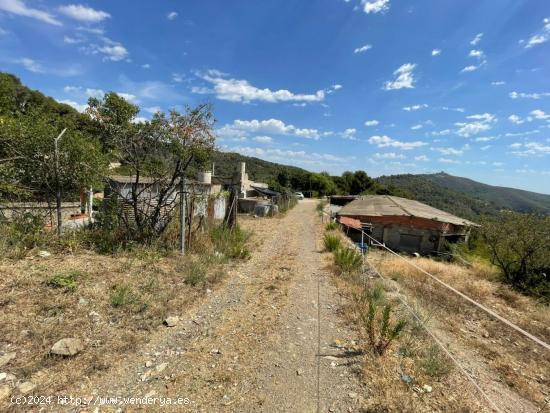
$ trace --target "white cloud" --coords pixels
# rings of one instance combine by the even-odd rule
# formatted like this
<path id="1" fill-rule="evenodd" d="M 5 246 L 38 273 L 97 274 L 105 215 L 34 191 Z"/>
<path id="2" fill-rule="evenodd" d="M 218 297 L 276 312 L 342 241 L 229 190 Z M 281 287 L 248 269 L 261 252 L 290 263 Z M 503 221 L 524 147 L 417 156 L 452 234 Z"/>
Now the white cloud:
<path id="1" fill-rule="evenodd" d="M 506 133 L 505 136 L 508 137 L 514 137 L 530 135 L 540 133 L 540 130 L 533 130 L 529 131 L 516 133 Z"/>
<path id="2" fill-rule="evenodd" d="M 550 40 L 550 18 L 546 18 L 542 20 L 544 24 L 543 28 L 541 32 L 530 37 L 525 46 L 525 48 L 531 48 L 537 45 L 538 45 L 542 44 Z"/>
<path id="3" fill-rule="evenodd" d="M 123 45 L 119 43 L 108 45 L 104 45 L 96 49 L 100 52 L 105 55 L 104 59 L 115 61 L 120 61 L 126 58 L 129 54 L 127 50 Z"/>
<path id="4" fill-rule="evenodd" d="M 80 104 L 76 102 L 71 100 L 64 99 L 62 100 L 57 100 L 59 103 L 66 104 L 72 107 L 81 113 L 85 111 L 88 106 L 87 104 Z"/>
<path id="5" fill-rule="evenodd" d="M 537 119 L 542 120 L 550 119 L 550 115 L 539 109 L 537 109 L 532 111 L 531 110 L 530 114 L 533 118 Z"/>
<path id="6" fill-rule="evenodd" d="M 427 143 L 421 141 L 405 142 L 395 140 L 389 137 L 384 135 L 385 136 L 373 136 L 368 139 L 368 142 L 371 144 L 376 145 L 381 148 L 386 147 L 392 147 L 404 150 L 409 150 L 427 145 Z"/>
<path id="7" fill-rule="evenodd" d="M 332 154 L 327 154 L 312 152 L 284 150 L 272 148 L 273 149 L 268 149 L 249 147 L 224 147 L 224 151 L 232 151 L 251 156 L 257 156 L 274 160 L 287 162 L 290 160 L 295 163 L 299 163 L 305 165 L 314 165 L 325 166 L 327 162 L 335 162 L 339 163 L 344 162 L 348 162 L 356 158 L 352 157 L 339 157 Z"/>
<path id="8" fill-rule="evenodd" d="M 550 96 L 550 92 L 532 93 L 526 93 L 513 91 L 509 93 L 509 97 L 513 99 L 523 98 L 524 99 L 535 99 L 537 100 L 543 97 L 547 97 Z"/>
<path id="9" fill-rule="evenodd" d="M 415 105 L 403 107 L 403 110 L 408 111 L 415 111 L 427 108 L 429 107 L 428 104 L 415 104 Z"/>
<path id="10" fill-rule="evenodd" d="M 390 1 L 388 0 L 373 0 L 375 1 L 362 0 L 363 7 L 363 11 L 368 14 L 373 13 L 377 13 L 384 12 L 388 10 L 390 6 Z"/>
<path id="11" fill-rule="evenodd" d="M 365 122 L 364 125 L 368 127 L 375 126 L 379 125 L 379 121 L 377 120 L 369 120 Z"/>
<path id="12" fill-rule="evenodd" d="M 172 73 L 172 80 L 175 82 L 180 83 L 184 81 L 185 80 L 185 76 L 183 74 L 177 73 Z"/>
<path id="13" fill-rule="evenodd" d="M 134 103 L 138 103 L 138 100 L 136 96 L 132 94 L 121 92 L 117 92 L 117 95 L 121 97 L 130 102 Z"/>
<path id="14" fill-rule="evenodd" d="M 470 44 L 474 46 L 478 44 L 481 40 L 483 36 L 483 33 L 478 33 L 470 42 Z"/>
<path id="15" fill-rule="evenodd" d="M 412 125 L 411 130 L 417 130 L 423 128 L 423 125 L 421 124 L 417 124 L 413 126 Z"/>
<path id="16" fill-rule="evenodd" d="M 451 132 L 451 130 L 449 129 L 444 129 L 446 130 L 436 131 L 431 132 L 431 135 L 434 136 L 445 136 L 450 134 Z"/>
<path id="17" fill-rule="evenodd" d="M 513 114 L 508 117 L 508 120 L 513 123 L 518 125 L 524 123 L 525 121 L 519 116 L 515 114 Z"/>
<path id="18" fill-rule="evenodd" d="M 415 80 L 413 75 L 413 71 L 417 64 L 406 63 L 401 66 L 396 70 L 392 73 L 396 76 L 396 79 L 392 81 L 388 81 L 384 83 L 383 89 L 388 90 L 396 90 L 404 88 L 414 88 L 414 84 Z"/>
<path id="19" fill-rule="evenodd" d="M 150 69 L 151 67 L 151 65 L 147 63 L 145 65 L 144 63 L 141 67 L 145 69 Z"/>
<path id="20" fill-rule="evenodd" d="M 450 147 L 441 147 L 439 148 L 431 148 L 431 150 L 438 152 L 439 152 L 443 155 L 450 156 L 460 156 L 464 154 L 464 150 L 462 149 L 458 149 Z"/>
<path id="21" fill-rule="evenodd" d="M 354 49 L 354 53 L 356 54 L 363 53 L 367 51 L 372 48 L 372 45 L 368 44 L 365 45 Z"/>
<path id="22" fill-rule="evenodd" d="M 485 56 L 484 52 L 481 50 L 471 49 L 468 56 L 471 57 L 477 58 L 479 59 L 483 59 Z"/>
<path id="23" fill-rule="evenodd" d="M 278 102 L 317 102 L 325 100 L 326 90 L 320 90 L 312 94 L 297 94 L 284 89 L 273 91 L 267 88 L 260 89 L 252 85 L 247 81 L 230 78 L 226 78 L 224 74 L 218 71 L 210 70 L 208 74 L 199 76 L 204 80 L 212 84 L 217 98 L 221 100 L 225 100 L 235 102 L 249 103 L 256 100 L 274 103 Z"/>
<path id="24" fill-rule="evenodd" d="M 112 16 L 108 13 L 100 10 L 96 10 L 92 8 L 81 5 L 70 4 L 70 5 L 59 6 L 59 12 L 67 16 L 76 20 L 88 23 L 98 23 Z"/>
<path id="25" fill-rule="evenodd" d="M 177 18 L 178 17 L 178 13 L 174 11 L 170 12 L 167 16 L 168 21 L 169 20 L 173 20 Z"/>
<path id="26" fill-rule="evenodd" d="M 374 158 L 379 159 L 383 159 L 387 160 L 389 159 L 393 160 L 398 159 L 403 159 L 407 158 L 405 156 L 401 154 L 397 154 L 393 152 L 389 152 L 391 153 L 386 153 L 380 154 L 382 153 L 376 153 L 374 154 Z"/>
<path id="27" fill-rule="evenodd" d="M 64 43 L 69 44 L 79 44 L 84 42 L 85 40 L 84 38 L 80 37 L 72 37 L 64 35 Z"/>
<path id="28" fill-rule="evenodd" d="M 102 99 L 106 92 L 101 89 L 88 88 L 85 90 L 85 94 L 89 97 L 97 98 L 98 99 Z"/>
<path id="29" fill-rule="evenodd" d="M 20 0 L 0 0 L 0 9 L 10 13 L 22 16 L 27 17 L 33 18 L 53 25 L 61 26 L 63 24 L 56 19 L 53 15 L 45 11 L 33 8 L 27 6 L 24 1 Z"/>
<path id="30" fill-rule="evenodd" d="M 20 58 L 14 60 L 14 63 L 20 64 L 21 65 L 26 69 L 31 72 L 36 73 L 43 73 L 46 71 L 45 70 L 41 64 L 32 59 L 28 58 Z"/>
<path id="31" fill-rule="evenodd" d="M 340 135 L 343 139 L 354 140 L 356 140 L 355 133 L 356 135 L 357 131 L 355 128 L 347 128 L 349 129 L 345 129 Z"/>
<path id="32" fill-rule="evenodd" d="M 65 93 L 77 93 L 81 91 L 82 89 L 82 87 L 78 86 L 68 86 L 70 85 L 66 86 L 63 89 Z"/>
<path id="33" fill-rule="evenodd" d="M 481 66 L 470 65 L 465 67 L 460 71 L 463 72 L 472 72 L 477 70 Z"/>
<path id="34" fill-rule="evenodd" d="M 266 120 L 254 120 L 246 121 L 237 119 L 231 124 L 227 124 L 217 130 L 218 135 L 225 137 L 245 136 L 251 133 L 262 133 L 280 135 L 291 135 L 303 138 L 312 139 L 316 140 L 320 139 L 320 132 L 316 129 L 298 128 L 290 124 L 286 124 L 280 120 L 274 118 Z"/>
<path id="35" fill-rule="evenodd" d="M 514 143 L 508 146 L 512 149 L 516 149 L 512 153 L 519 156 L 541 156 L 550 154 L 550 146 L 539 142 L 529 142 L 524 144 L 520 143 Z"/>
<path id="36" fill-rule="evenodd" d="M 438 56 L 440 55 L 442 51 L 439 49 L 434 49 L 431 51 L 431 55 L 434 56 Z"/>
<path id="37" fill-rule="evenodd" d="M 261 143 L 270 143 L 274 140 L 271 137 L 267 136 L 257 136 L 252 139 L 255 141 Z"/>
<path id="38" fill-rule="evenodd" d="M 501 86 L 506 84 L 506 82 L 504 81 L 495 81 L 491 82 L 491 85 L 494 86 Z"/>
<path id="39" fill-rule="evenodd" d="M 155 114 L 162 111 L 161 107 L 159 106 L 151 106 L 153 107 L 148 107 L 142 109 L 148 113 Z"/>
<path id="40" fill-rule="evenodd" d="M 424 162 L 429 161 L 429 158 L 425 155 L 422 155 L 414 157 L 415 160 L 418 161 L 422 161 Z"/>
<path id="41" fill-rule="evenodd" d="M 438 162 L 442 163 L 453 164 L 459 164 L 460 162 L 460 161 L 452 159 L 446 158 L 440 158 L 439 157 Z"/>
<path id="42" fill-rule="evenodd" d="M 491 124 L 497 121 L 495 116 L 491 114 L 487 113 L 479 114 L 469 116 L 466 118 L 474 121 L 472 122 L 468 122 L 456 123 L 455 125 L 461 127 L 457 130 L 457 134 L 464 137 L 469 137 L 492 128 Z"/>

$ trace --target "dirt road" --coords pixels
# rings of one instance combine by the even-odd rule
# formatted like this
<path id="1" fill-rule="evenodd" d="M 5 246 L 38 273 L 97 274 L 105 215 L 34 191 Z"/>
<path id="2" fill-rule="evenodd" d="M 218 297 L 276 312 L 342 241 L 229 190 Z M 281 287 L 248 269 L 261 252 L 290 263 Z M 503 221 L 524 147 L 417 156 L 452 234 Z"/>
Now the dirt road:
<path id="1" fill-rule="evenodd" d="M 84 393 L 91 397 L 152 397 L 187 398 L 182 405 L 168 409 L 173 411 L 236 412 L 312 412 L 321 411 L 341 412 L 356 411 L 365 392 L 358 379 L 360 360 L 351 350 L 357 335 L 339 319 L 339 295 L 330 283 L 320 251 L 320 224 L 315 212 L 315 202 L 304 200 L 284 217 L 249 222 L 256 234 L 251 259 L 233 269 L 225 281 L 193 308 L 178 315 L 182 321 L 176 327 L 159 329 L 145 347 L 98 378 L 80 383 L 72 391 Z M 99 411 L 115 411 L 114 407 L 100 406 Z M 129 406 L 122 410 L 137 410 L 138 406 Z M 146 411 L 152 406 L 141 406 Z"/>

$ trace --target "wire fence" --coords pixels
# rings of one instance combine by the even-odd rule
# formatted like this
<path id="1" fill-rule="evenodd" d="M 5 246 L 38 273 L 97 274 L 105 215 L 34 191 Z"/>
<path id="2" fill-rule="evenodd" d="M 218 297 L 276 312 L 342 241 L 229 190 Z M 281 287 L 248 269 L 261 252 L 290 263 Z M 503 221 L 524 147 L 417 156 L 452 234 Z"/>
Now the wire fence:
<path id="1" fill-rule="evenodd" d="M 388 251 L 391 254 L 400 258 L 413 267 L 434 280 L 444 287 L 488 314 L 493 318 L 501 322 L 510 327 L 528 339 L 550 351 L 550 345 L 537 337 L 526 331 L 509 320 L 501 316 L 492 310 L 461 292 L 440 279 L 391 249 L 361 229 L 353 227 L 341 223 L 339 224 L 361 232 L 363 236 L 367 238 L 370 244 Z M 449 358 L 457 367 L 477 391 L 490 408 L 497 412 L 502 412 L 497 405 L 488 395 L 470 373 L 469 373 L 462 364 L 449 350 L 431 329 L 428 328 L 427 323 L 406 301 L 399 290 L 397 297 L 405 309 L 410 313 L 437 345 Z M 382 274 L 372 263 L 365 259 L 365 257 L 363 245 L 359 246 L 354 243 L 354 247 L 358 249 L 361 253 L 363 258 L 363 263 L 361 273 L 362 282 L 366 285 L 368 281 L 367 272 L 368 267 L 380 278 L 388 282 L 390 280 Z M 322 216 L 327 216 L 330 222 L 332 216 L 323 209 Z M 541 412 L 548 404 L 550 400 L 549 398 L 537 412 Z"/>

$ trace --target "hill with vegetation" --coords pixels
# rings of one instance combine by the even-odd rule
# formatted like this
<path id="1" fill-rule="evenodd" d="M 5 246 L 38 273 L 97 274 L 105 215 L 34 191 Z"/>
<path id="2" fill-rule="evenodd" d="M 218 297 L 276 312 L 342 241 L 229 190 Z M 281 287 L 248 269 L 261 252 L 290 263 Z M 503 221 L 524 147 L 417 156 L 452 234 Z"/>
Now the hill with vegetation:
<path id="1" fill-rule="evenodd" d="M 382 176 L 376 179 L 380 184 L 403 191 L 409 197 L 464 217 L 474 219 L 482 215 L 495 215 L 500 211 L 505 210 L 526 213 L 538 213 L 546 215 L 550 215 L 550 195 L 541 194 L 533 192 L 511 188 L 487 185 L 467 178 L 459 177 L 440 172 L 433 174 L 407 174 L 387 176 Z"/>

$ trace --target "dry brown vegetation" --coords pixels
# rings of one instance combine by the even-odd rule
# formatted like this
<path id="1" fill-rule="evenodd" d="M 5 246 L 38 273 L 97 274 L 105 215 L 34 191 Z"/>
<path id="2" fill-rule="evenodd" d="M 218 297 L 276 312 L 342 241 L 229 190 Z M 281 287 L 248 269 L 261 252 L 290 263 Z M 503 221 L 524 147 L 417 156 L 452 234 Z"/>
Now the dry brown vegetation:
<path id="1" fill-rule="evenodd" d="M 550 362 L 544 349 L 525 339 L 510 329 L 436 283 L 398 257 L 371 249 L 367 261 L 381 272 L 388 280 L 382 280 L 371 269 L 363 276 L 346 277 L 334 276 L 337 286 L 348 299 L 344 301 L 343 313 L 361 332 L 364 338 L 360 344 L 365 354 L 363 377 L 369 390 L 366 409 L 373 412 L 400 411 L 493 411 L 488 404 L 453 363 L 426 333 L 420 325 L 401 304 L 399 298 L 404 298 L 455 355 L 503 411 L 534 411 L 543 405 L 549 394 L 549 380 Z M 544 340 L 550 342 L 550 309 L 498 282 L 496 269 L 482 262 L 474 263 L 471 268 L 425 258 L 416 258 L 415 263 Z M 403 318 L 409 322 L 404 333 L 383 357 L 378 357 L 369 346 L 362 324 L 361 316 L 365 305 L 358 299 L 366 290 L 380 289 L 385 290 L 385 300 L 394 307 L 393 319 Z M 426 394 L 419 391 L 425 383 L 434 390 Z M 410 376 L 413 383 L 405 384 L 403 375 Z M 344 242 L 349 242 L 341 233 L 336 232 Z M 328 262 L 332 265 L 330 254 L 325 254 Z"/>
<path id="2" fill-rule="evenodd" d="M 16 383 L 31 381 L 35 384 L 34 394 L 55 394 L 71 383 L 82 382 L 82 378 L 100 377 L 146 343 L 152 334 L 163 328 L 163 320 L 168 316 L 180 316 L 188 308 L 202 299 L 226 274 L 228 259 L 217 253 L 209 234 L 205 233 L 194 240 L 194 253 L 183 258 L 176 253 L 164 256 L 152 249 L 141 248 L 113 255 L 102 255 L 80 249 L 73 253 L 55 254 L 44 258 L 38 257 L 38 250 L 28 251 L 24 259 L 0 259 L 0 332 L 0 353 L 16 352 L 16 357 L 0 369 L 16 376 Z M 65 358 L 50 354 L 50 349 L 55 342 L 66 337 L 82 339 L 86 349 L 76 356 Z"/>

